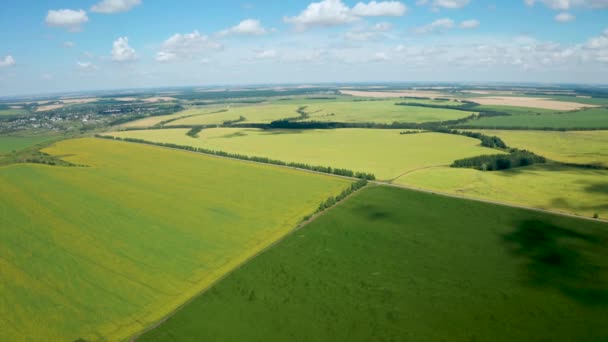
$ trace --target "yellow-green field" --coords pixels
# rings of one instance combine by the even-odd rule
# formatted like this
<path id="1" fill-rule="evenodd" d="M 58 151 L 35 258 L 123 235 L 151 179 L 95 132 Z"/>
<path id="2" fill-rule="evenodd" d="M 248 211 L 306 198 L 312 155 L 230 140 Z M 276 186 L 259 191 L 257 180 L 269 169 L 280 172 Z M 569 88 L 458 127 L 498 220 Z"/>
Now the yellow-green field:
<path id="1" fill-rule="evenodd" d="M 435 166 L 450 165 L 454 160 L 485 154 L 501 153 L 496 150 L 481 147 L 479 140 L 462 136 L 434 133 L 405 134 L 401 135 L 399 130 L 367 129 L 309 130 L 302 131 L 292 130 L 276 130 L 266 131 L 258 129 L 238 128 L 214 128 L 201 131 L 198 138 L 193 138 L 186 135 L 187 129 L 171 129 L 117 132 L 110 135 L 123 138 L 135 138 L 155 142 L 173 143 L 253 156 L 266 157 L 287 162 L 297 162 L 374 173 L 378 179 L 386 180 L 395 178 L 404 173 L 414 170 Z"/>
<path id="2" fill-rule="evenodd" d="M 317 103 L 311 104 L 304 110 L 311 116 L 307 121 L 357 122 L 367 122 L 384 123 L 403 122 L 412 123 L 433 122 L 453 120 L 463 118 L 475 113 L 470 112 L 439 108 L 431 108 L 412 106 L 405 106 L 395 105 L 395 103 L 404 102 L 409 102 L 404 100 L 393 100 L 382 101 L 353 101 Z"/>
<path id="3" fill-rule="evenodd" d="M 190 108 L 173 114 L 158 116 L 153 116 L 130 122 L 121 125 L 121 127 L 126 128 L 132 128 L 151 127 L 153 126 L 169 120 L 175 120 L 180 118 L 198 115 L 205 115 L 211 113 L 216 112 L 223 109 L 222 107 L 206 107 L 204 108 Z"/>
<path id="4" fill-rule="evenodd" d="M 597 213 L 600 217 L 608 218 L 608 170 L 592 170 L 559 166 L 547 164 L 495 172 L 484 172 L 471 169 L 437 168 L 417 171 L 399 178 L 393 183 L 460 195 L 545 209 L 577 214 L 590 217 Z"/>
<path id="5" fill-rule="evenodd" d="M 220 109 L 228 109 L 225 112 L 193 116 L 177 120 L 167 124 L 167 126 L 186 125 L 210 125 L 221 124 L 227 121 L 231 121 L 238 120 L 241 116 L 245 118 L 247 123 L 269 123 L 276 120 L 300 116 L 297 112 L 299 106 L 294 105 L 264 104 L 262 105 L 238 106 L 225 106 Z"/>
<path id="6" fill-rule="evenodd" d="M 71 341 L 81 338 L 88 340 L 122 340 L 155 322 L 245 260 L 286 234 L 306 215 L 314 211 L 322 200 L 339 192 L 351 183 L 343 179 L 270 166 L 242 162 L 142 145 L 98 139 L 79 139 L 59 142 L 44 151 L 90 167 L 59 167 L 25 164 L 0 167 L 0 330 L 0 341 Z"/>
<path id="7" fill-rule="evenodd" d="M 498 136 L 505 141 L 508 146 L 523 149 L 527 149 L 545 157 L 554 160 L 562 162 L 582 164 L 595 164 L 604 166 L 608 166 L 608 131 L 526 131 L 504 130 L 477 130 L 488 135 L 494 135 Z"/>

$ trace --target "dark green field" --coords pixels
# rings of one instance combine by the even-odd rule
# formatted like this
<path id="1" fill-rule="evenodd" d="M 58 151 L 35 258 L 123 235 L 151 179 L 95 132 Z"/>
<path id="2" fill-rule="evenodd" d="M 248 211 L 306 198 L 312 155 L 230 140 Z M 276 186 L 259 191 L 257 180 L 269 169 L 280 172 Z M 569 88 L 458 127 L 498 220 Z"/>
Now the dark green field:
<path id="1" fill-rule="evenodd" d="M 471 341 L 607 341 L 608 334 L 608 225 L 594 222 L 386 187 L 375 186 L 363 190 L 236 271 L 157 328 L 142 337 L 143 341 Z"/>
<path id="2" fill-rule="evenodd" d="M 460 126 L 468 126 L 484 128 L 508 128 L 537 129 L 547 128 L 558 129 L 595 129 L 608 128 L 608 108 L 601 108 L 595 108 L 585 109 L 578 111 L 558 113 L 549 113 L 522 115 L 523 112 L 515 115 L 507 116 L 484 117 L 478 120 L 468 121 Z"/>

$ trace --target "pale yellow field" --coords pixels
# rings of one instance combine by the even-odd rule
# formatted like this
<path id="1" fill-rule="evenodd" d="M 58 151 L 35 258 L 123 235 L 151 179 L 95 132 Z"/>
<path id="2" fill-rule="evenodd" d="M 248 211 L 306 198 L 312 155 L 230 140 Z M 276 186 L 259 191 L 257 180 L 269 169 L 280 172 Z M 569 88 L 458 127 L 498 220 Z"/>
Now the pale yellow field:
<path id="1" fill-rule="evenodd" d="M 359 97 L 386 98 L 413 97 L 440 98 L 447 98 L 451 97 L 450 95 L 438 92 L 432 91 L 420 91 L 416 90 L 398 91 L 367 91 L 345 90 L 340 90 L 341 94 L 354 96 Z"/>
<path id="2" fill-rule="evenodd" d="M 355 171 L 374 173 L 377 178 L 383 180 L 393 179 L 406 172 L 428 167 L 450 165 L 454 160 L 486 154 L 501 153 L 496 150 L 481 147 L 479 140 L 461 136 L 435 133 L 425 133 L 401 135 L 399 130 L 367 129 L 313 130 L 296 131 L 225 128 L 214 128 L 201 131 L 198 138 L 193 138 L 186 135 L 187 129 L 171 129 L 117 132 L 110 134 L 122 138 L 128 137 L 157 142 L 162 142 L 193 146 L 251 156 L 266 157 L 287 162 L 295 162 L 349 169 Z"/>
<path id="3" fill-rule="evenodd" d="M 221 110 L 221 108 L 215 107 L 206 107 L 204 108 L 190 108 L 173 114 L 158 116 L 153 116 L 130 122 L 121 125 L 122 128 L 130 128 L 151 127 L 164 121 L 180 118 L 193 115 L 203 115 Z"/>
<path id="4" fill-rule="evenodd" d="M 597 213 L 604 218 L 608 218 L 608 170 L 589 170 L 551 165 L 536 165 L 531 167 L 495 172 L 484 172 L 471 169 L 459 169 L 444 167 L 428 169 L 410 173 L 397 179 L 394 183 L 420 188 L 483 199 L 583 215 L 589 217 Z"/>
<path id="5" fill-rule="evenodd" d="M 64 107 L 64 104 L 51 104 L 53 105 L 49 105 L 39 106 L 36 110 L 36 112 L 48 111 L 61 108 Z"/>
<path id="6" fill-rule="evenodd" d="M 562 162 L 582 164 L 594 164 L 608 167 L 608 131 L 569 131 L 565 132 L 553 131 L 525 131 L 503 130 L 474 130 L 489 135 L 495 135 L 504 140 L 509 147 L 526 149 L 553 160 Z"/>
<path id="7" fill-rule="evenodd" d="M 509 106 L 526 107 L 547 109 L 567 111 L 571 110 L 575 110 L 588 107 L 598 107 L 594 105 L 552 100 L 544 98 L 523 97 L 499 96 L 494 96 L 492 97 L 480 97 L 467 99 L 469 100 L 484 105 L 502 105 Z"/>
<path id="8" fill-rule="evenodd" d="M 268 123 L 280 119 L 300 116 L 297 112 L 299 106 L 291 104 L 290 105 L 276 104 L 265 104 L 261 105 L 252 105 L 239 107 L 233 106 L 226 106 L 222 108 L 229 111 L 219 113 L 201 116 L 195 116 L 178 120 L 170 123 L 166 126 L 187 125 L 208 125 L 221 124 L 227 121 L 237 120 L 242 116 L 247 119 L 243 122 L 254 123 Z"/>

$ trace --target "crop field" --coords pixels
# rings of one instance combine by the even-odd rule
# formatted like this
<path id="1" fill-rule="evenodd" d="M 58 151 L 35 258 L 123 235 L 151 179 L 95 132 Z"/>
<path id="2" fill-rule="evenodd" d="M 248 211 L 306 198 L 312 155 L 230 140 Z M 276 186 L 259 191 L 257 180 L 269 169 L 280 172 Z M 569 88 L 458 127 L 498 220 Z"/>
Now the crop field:
<path id="1" fill-rule="evenodd" d="M 0 168 L 0 306 L 0 341 L 38 340 L 42 341 L 107 340 L 123 340 L 157 321 L 235 267 L 293 229 L 304 216 L 313 212 L 323 200 L 349 186 L 350 182 L 339 178 L 129 143 L 90 138 L 62 141 L 44 150 L 48 153 L 64 156 L 66 160 L 90 167 L 56 167 L 33 164 L 19 164 Z"/>
<path id="2" fill-rule="evenodd" d="M 16 116 L 25 115 L 29 114 L 29 111 L 25 109 L 1 109 L 0 112 L 0 117 L 5 116 Z"/>
<path id="3" fill-rule="evenodd" d="M 460 119 L 476 113 L 472 111 L 470 112 L 439 108 L 430 108 L 411 106 L 405 106 L 395 105 L 395 103 L 402 102 L 407 102 L 407 100 L 388 100 L 384 101 L 360 101 L 338 102 L 329 102 L 309 105 L 305 110 L 311 116 L 307 121 L 361 122 L 389 123 L 398 122 L 416 123 L 446 121 Z M 432 101 L 435 103 L 439 102 L 445 104 L 439 101 Z"/>
<path id="4" fill-rule="evenodd" d="M 0 136 L 0 154 L 6 153 L 18 150 L 38 144 L 52 139 L 55 137 L 47 136 Z"/>
<path id="5" fill-rule="evenodd" d="M 559 166 L 553 164 L 539 165 L 502 171 L 486 172 L 470 169 L 464 169 L 440 167 L 413 172 L 396 179 L 394 183 L 409 186 L 471 197 L 575 214 L 591 217 L 595 214 L 608 219 L 608 170 L 593 170 Z"/>
<path id="6" fill-rule="evenodd" d="M 556 161 L 570 163 L 599 165 L 608 167 L 608 131 L 537 131 L 493 130 L 479 130 L 477 131 L 491 136 L 495 135 L 500 137 L 508 146 L 532 151 L 535 153 Z"/>
<path id="7" fill-rule="evenodd" d="M 190 108 L 170 115 L 152 116 L 138 120 L 132 121 L 124 124 L 120 127 L 126 128 L 141 127 L 151 127 L 166 121 L 172 120 L 176 120 L 183 117 L 195 115 L 203 115 L 221 110 L 217 108 Z"/>
<path id="8" fill-rule="evenodd" d="M 608 108 L 591 108 L 572 112 L 532 115 L 518 115 L 508 116 L 488 117 L 470 121 L 460 125 L 463 126 L 470 126 L 484 128 L 511 128 L 515 127 L 519 128 L 538 129 L 544 128 L 559 129 L 583 129 L 588 128 L 593 129 L 608 128 Z"/>
<path id="9" fill-rule="evenodd" d="M 135 138 L 155 142 L 172 143 L 246 155 L 271 158 L 287 162 L 295 162 L 349 169 L 355 171 L 374 173 L 378 179 L 386 180 L 395 178 L 407 172 L 433 166 L 450 165 L 454 160 L 486 154 L 496 154 L 501 152 L 480 146 L 479 140 L 461 136 L 436 133 L 400 134 L 400 130 L 372 129 L 302 130 L 267 130 L 240 128 L 214 128 L 201 131 L 198 138 L 193 138 L 186 135 L 189 129 L 169 129 L 115 132 L 109 134 L 123 138 Z"/>
<path id="10" fill-rule="evenodd" d="M 537 341 L 602 341 L 608 336 L 608 256 L 606 224 L 392 188 L 378 186 L 365 189 L 268 250 L 224 279 L 209 291 L 198 297 L 157 328 L 144 335 L 140 341 Z"/>
<path id="11" fill-rule="evenodd" d="M 512 115 L 531 115 L 548 114 L 561 113 L 563 112 L 550 109 L 535 108 L 527 107 L 508 106 L 502 105 L 480 105 L 474 108 L 480 111 L 484 110 L 501 112 L 506 113 Z"/>
<path id="12" fill-rule="evenodd" d="M 558 95 L 551 95 L 550 98 L 557 101 L 576 102 L 580 103 L 593 105 L 602 106 L 608 105 L 608 97 L 582 97 L 578 96 Z"/>
<path id="13" fill-rule="evenodd" d="M 227 106 L 219 109 L 227 109 L 227 111 L 218 113 L 194 116 L 174 121 L 168 124 L 168 126 L 183 125 L 206 125 L 221 124 L 227 121 L 239 120 L 241 116 L 245 118 L 244 122 L 253 123 L 267 123 L 280 119 L 298 117 L 297 111 L 299 107 L 295 105 L 289 105 L 265 104 L 263 105 L 235 106 Z"/>
<path id="14" fill-rule="evenodd" d="M 488 97 L 480 97 L 468 99 L 471 101 L 484 105 L 500 105 L 511 106 L 526 107 L 546 109 L 564 111 L 581 109 L 587 107 L 594 107 L 594 105 L 574 102 L 558 101 L 546 98 L 509 96 L 492 96 Z"/>

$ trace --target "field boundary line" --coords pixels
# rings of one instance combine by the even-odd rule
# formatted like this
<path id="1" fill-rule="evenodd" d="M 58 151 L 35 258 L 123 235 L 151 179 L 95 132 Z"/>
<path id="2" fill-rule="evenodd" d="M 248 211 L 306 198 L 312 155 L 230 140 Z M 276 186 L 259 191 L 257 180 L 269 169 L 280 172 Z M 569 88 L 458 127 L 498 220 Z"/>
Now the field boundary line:
<path id="1" fill-rule="evenodd" d="M 288 231 L 282 236 L 245 259 L 231 270 L 215 280 L 192 297 L 182 304 L 171 311 L 160 320 L 154 323 L 148 327 L 127 339 L 128 341 L 133 342 L 135 341 L 147 333 L 157 328 L 199 297 L 241 268 L 246 265 L 254 259 L 271 249 L 296 232 L 297 232 L 304 228 L 316 219 L 347 201 L 351 197 L 355 196 L 367 187 L 378 185 L 369 183 L 367 185 L 351 193 L 340 201 L 330 207 L 312 215 L 307 219 L 299 223 Z"/>
<path id="2" fill-rule="evenodd" d="M 567 217 L 587 220 L 597 222 L 608 223 L 608 219 L 602 218 L 594 218 L 561 211 L 551 210 L 533 207 L 511 203 L 468 196 L 449 193 L 405 185 L 395 184 L 388 181 L 374 180 L 370 180 L 369 183 L 380 185 L 389 186 L 448 197 L 492 204 L 550 214 Z M 203 152 L 187 150 L 176 148 L 146 143 L 118 140 L 112 140 L 121 142 L 138 144 L 148 146 L 190 153 L 212 157 L 237 161 L 241 162 L 257 164 L 289 169 L 321 175 L 346 179 L 356 181 L 360 178 L 339 175 L 327 173 L 284 165 L 273 164 L 216 155 Z M 108 139 L 94 137 L 97 139 L 110 140 Z M 389 181 L 393 181 L 399 178 L 396 178 Z"/>

